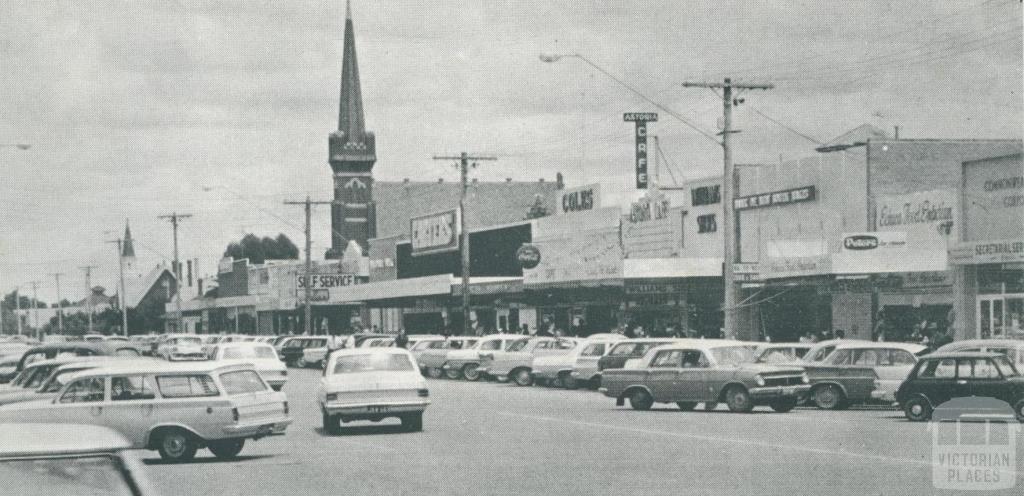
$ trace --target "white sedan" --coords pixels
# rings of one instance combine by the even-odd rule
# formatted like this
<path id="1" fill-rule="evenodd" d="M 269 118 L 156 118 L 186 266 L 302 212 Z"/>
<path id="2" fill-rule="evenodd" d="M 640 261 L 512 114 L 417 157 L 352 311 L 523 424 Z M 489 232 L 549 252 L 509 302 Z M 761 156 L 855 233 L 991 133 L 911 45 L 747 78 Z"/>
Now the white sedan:
<path id="1" fill-rule="evenodd" d="M 337 350 L 331 354 L 318 387 L 318 399 L 322 413 L 324 432 L 337 433 L 341 422 L 368 420 L 375 422 L 391 417 L 399 418 L 407 431 L 422 431 L 422 414 L 430 403 L 427 385 L 410 352 L 400 348 L 358 348 Z"/>
<path id="2" fill-rule="evenodd" d="M 226 344 L 217 344 L 211 352 L 211 359 L 215 361 L 234 363 L 251 363 L 264 380 L 276 391 L 280 391 L 287 381 L 287 367 L 279 358 L 274 347 L 268 344 L 262 344 L 251 342 L 234 342 Z"/>

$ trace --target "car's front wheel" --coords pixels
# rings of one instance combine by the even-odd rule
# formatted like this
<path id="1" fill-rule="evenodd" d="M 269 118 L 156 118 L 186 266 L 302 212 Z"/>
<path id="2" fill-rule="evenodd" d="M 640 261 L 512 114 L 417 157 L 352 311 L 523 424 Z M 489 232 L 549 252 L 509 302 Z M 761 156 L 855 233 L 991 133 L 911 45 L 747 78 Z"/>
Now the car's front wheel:
<path id="1" fill-rule="evenodd" d="M 478 364 L 468 364 L 463 367 L 462 372 L 463 377 L 468 381 L 477 381 L 481 379 L 481 375 L 478 369 Z"/>
<path id="2" fill-rule="evenodd" d="M 158 445 L 158 451 L 162 459 L 172 462 L 185 462 L 193 459 L 198 448 L 198 444 L 192 434 L 180 429 L 174 429 L 162 432 Z"/>
<path id="3" fill-rule="evenodd" d="M 237 457 L 243 448 L 245 443 L 245 439 L 230 439 L 228 440 L 209 441 L 207 444 L 208 449 L 218 458 L 223 459 L 229 459 Z"/>
<path id="4" fill-rule="evenodd" d="M 418 412 L 404 415 L 401 419 L 402 427 L 409 432 L 418 432 L 423 430 L 423 412 Z"/>
<path id="5" fill-rule="evenodd" d="M 819 409 L 830 410 L 837 410 L 842 408 L 846 400 L 844 393 L 838 386 L 830 384 L 825 384 L 813 390 L 811 394 L 812 399 Z"/>
<path id="6" fill-rule="evenodd" d="M 770 403 L 770 407 L 775 411 L 780 413 L 784 413 L 788 412 L 792 410 L 796 407 L 797 403 L 797 398 L 793 397 L 794 398 L 787 398 L 775 400 Z"/>
<path id="7" fill-rule="evenodd" d="M 1019 422 L 1024 422 L 1024 399 L 1020 399 L 1014 406 L 1015 413 L 1016 417 Z"/>
<path id="8" fill-rule="evenodd" d="M 515 383 L 520 386 L 529 386 L 533 384 L 533 379 L 529 369 L 524 369 L 517 370 L 515 374 L 514 373 L 512 378 Z"/>
<path id="9" fill-rule="evenodd" d="M 908 420 L 916 422 L 925 421 L 931 419 L 932 409 L 930 402 L 925 398 L 921 396 L 917 396 L 908 400 L 904 406 L 904 413 Z"/>
<path id="10" fill-rule="evenodd" d="M 457 380 L 461 378 L 461 370 L 454 367 L 450 367 L 445 370 L 445 374 L 448 379 L 453 380 Z"/>
<path id="11" fill-rule="evenodd" d="M 754 405 L 749 393 L 746 389 L 740 386 L 731 386 L 726 392 L 726 401 L 728 406 L 731 411 L 739 413 L 750 413 L 753 409 Z"/>
<path id="12" fill-rule="evenodd" d="M 427 375 L 432 378 L 435 379 L 441 378 L 444 374 L 444 372 L 442 369 L 435 367 L 427 367 Z"/>
<path id="13" fill-rule="evenodd" d="M 637 389 L 629 396 L 630 406 L 635 410 L 643 411 L 648 410 L 654 405 L 653 397 L 646 391 L 642 389 Z"/>

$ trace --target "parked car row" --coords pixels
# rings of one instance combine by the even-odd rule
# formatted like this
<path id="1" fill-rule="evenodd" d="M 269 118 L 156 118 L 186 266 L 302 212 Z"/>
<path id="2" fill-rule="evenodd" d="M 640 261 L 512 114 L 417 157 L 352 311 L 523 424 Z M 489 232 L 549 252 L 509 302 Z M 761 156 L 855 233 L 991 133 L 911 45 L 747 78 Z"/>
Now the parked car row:
<path id="1" fill-rule="evenodd" d="M 1010 340 L 985 340 L 954 342 L 929 356 L 927 347 L 915 343 L 833 340 L 816 343 L 757 343 L 710 339 L 642 338 L 626 339 L 618 335 L 595 335 L 584 339 L 499 335 L 476 337 L 426 338 L 411 350 L 423 375 L 433 378 L 510 381 L 521 386 L 544 385 L 573 389 L 584 385 L 616 399 L 618 406 L 628 402 L 634 409 L 649 409 L 654 403 L 675 403 L 686 411 L 702 403 L 710 410 L 723 403 L 732 411 L 745 412 L 762 405 L 783 413 L 802 403 L 824 409 L 843 409 L 853 405 L 876 403 L 900 406 L 912 420 L 927 417 L 940 402 L 965 395 L 995 397 L 1014 407 L 1018 418 L 1024 419 L 1024 381 L 1016 371 L 1024 362 L 1024 343 Z M 932 366 L 938 367 L 939 378 L 947 379 L 944 391 L 957 391 L 950 397 L 919 391 L 920 374 L 934 382 Z M 943 366 L 929 365 L 945 353 L 961 353 L 966 365 L 959 365 L 960 358 L 945 356 Z"/>

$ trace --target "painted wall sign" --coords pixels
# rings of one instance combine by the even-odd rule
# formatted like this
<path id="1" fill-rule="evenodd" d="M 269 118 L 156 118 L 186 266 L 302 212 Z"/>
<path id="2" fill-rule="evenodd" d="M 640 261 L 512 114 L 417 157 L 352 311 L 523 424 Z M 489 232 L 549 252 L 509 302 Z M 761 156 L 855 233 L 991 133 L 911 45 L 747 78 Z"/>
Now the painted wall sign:
<path id="1" fill-rule="evenodd" d="M 557 207 L 557 213 L 562 214 L 592 210 L 600 207 L 600 186 L 597 184 L 592 184 L 570 189 L 563 190 L 559 196 L 559 201 Z"/>
<path id="2" fill-rule="evenodd" d="M 1021 172 L 1024 168 L 1019 155 L 965 163 L 963 173 L 963 227 L 965 240 L 981 242 L 990 240 L 1013 239 L 1024 236 L 1024 177 Z"/>
<path id="3" fill-rule="evenodd" d="M 459 245 L 459 223 L 458 210 L 451 210 L 438 213 L 417 217 L 410 219 L 410 237 L 413 255 L 457 250 Z"/>
<path id="4" fill-rule="evenodd" d="M 657 113 L 648 113 L 632 112 L 630 113 L 624 113 L 623 118 L 625 122 L 634 122 L 635 126 L 635 163 L 636 185 L 636 189 L 647 189 L 648 185 L 647 158 L 647 122 L 657 122 Z"/>
<path id="5" fill-rule="evenodd" d="M 896 231 L 905 233 L 908 245 L 913 249 L 946 248 L 947 232 L 951 233 L 947 239 L 954 240 L 959 238 L 958 203 L 955 192 L 951 190 L 930 190 L 897 195 L 883 195 L 876 198 L 875 211 L 875 224 L 877 231 Z"/>
<path id="6" fill-rule="evenodd" d="M 745 210 L 749 209 L 783 205 L 802 202 L 811 201 L 816 199 L 816 189 L 814 185 L 761 194 L 742 197 L 734 199 L 734 208 L 737 210 Z"/>

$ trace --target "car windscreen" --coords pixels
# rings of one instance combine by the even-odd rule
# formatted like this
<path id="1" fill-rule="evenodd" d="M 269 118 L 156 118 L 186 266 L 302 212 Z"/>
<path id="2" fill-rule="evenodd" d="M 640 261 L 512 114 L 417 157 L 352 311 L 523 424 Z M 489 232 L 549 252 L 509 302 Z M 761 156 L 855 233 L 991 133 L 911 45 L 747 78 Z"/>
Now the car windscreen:
<path id="1" fill-rule="evenodd" d="M 109 456 L 97 455 L 95 456 L 74 456 L 51 458 L 7 460 L 0 462 L 0 481 L 3 481 L 5 494 L 15 494 L 53 496 L 78 495 L 89 496 L 129 496 L 136 494 L 125 476 L 119 463 Z"/>
<path id="2" fill-rule="evenodd" d="M 220 375 L 220 381 L 228 395 L 233 395 L 261 392 L 266 391 L 267 387 L 256 371 L 250 370 L 241 370 L 237 371 L 227 372 Z"/>
<path id="3" fill-rule="evenodd" d="M 755 347 L 739 345 L 737 346 L 724 346 L 711 348 L 710 353 L 716 362 L 720 364 L 724 364 L 735 365 L 753 362 Z"/>
<path id="4" fill-rule="evenodd" d="M 513 342 L 508 346 L 507 351 L 512 352 L 517 352 L 521 351 L 526 347 L 529 342 L 529 339 L 521 339 Z"/>
<path id="5" fill-rule="evenodd" d="M 261 359 L 268 358 L 272 359 L 277 357 L 275 351 L 270 346 L 232 346 L 224 348 L 221 358 L 228 359 L 243 359 L 256 358 Z"/>
<path id="6" fill-rule="evenodd" d="M 68 378 L 75 373 L 88 368 L 89 367 L 82 367 L 80 368 L 71 368 L 63 369 L 53 372 L 47 381 L 40 387 L 39 392 L 44 393 L 55 393 L 60 391 L 67 382 Z"/>
<path id="7" fill-rule="evenodd" d="M 333 370 L 333 374 L 338 374 L 381 371 L 414 371 L 415 367 L 406 355 L 393 353 L 385 353 L 381 354 L 367 354 L 343 356 L 337 358 Z"/>

